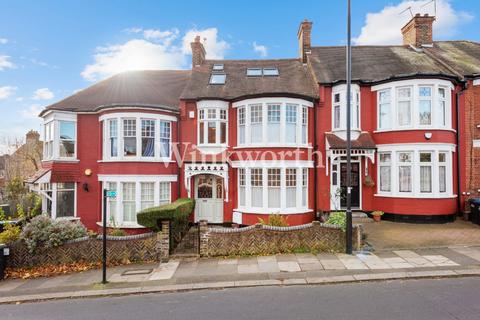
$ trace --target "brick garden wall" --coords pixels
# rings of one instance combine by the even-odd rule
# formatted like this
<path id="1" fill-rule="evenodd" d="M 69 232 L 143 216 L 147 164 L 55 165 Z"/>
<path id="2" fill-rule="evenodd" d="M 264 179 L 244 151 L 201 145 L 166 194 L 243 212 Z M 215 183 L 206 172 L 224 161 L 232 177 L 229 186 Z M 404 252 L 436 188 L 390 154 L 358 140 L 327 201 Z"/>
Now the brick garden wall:
<path id="1" fill-rule="evenodd" d="M 26 267 L 46 265 L 49 264 L 54 265 L 78 262 L 78 261 L 95 262 L 101 261 L 102 257 L 102 241 L 100 237 L 99 239 L 83 239 L 52 248 L 37 248 L 34 253 L 29 253 L 27 248 L 23 242 L 17 242 L 10 245 L 10 254 L 7 260 L 8 267 Z M 107 261 L 116 262 L 120 262 L 153 261 L 158 260 L 160 255 L 158 251 L 157 239 L 157 235 L 153 234 L 145 236 L 137 236 L 123 237 L 127 240 L 107 240 Z M 115 239 L 120 237 L 111 237 Z"/>
<path id="2" fill-rule="evenodd" d="M 200 256 L 253 255 L 284 253 L 299 251 L 336 252 L 345 252 L 345 234 L 339 227 L 325 225 L 315 221 L 313 223 L 292 227 L 276 227 L 261 225 L 259 224 L 243 228 L 234 229 L 218 228 L 210 228 L 203 222 L 200 223 Z M 355 226 L 353 235 L 354 243 L 353 250 L 359 250 L 361 243 L 361 231 L 359 226 Z"/>

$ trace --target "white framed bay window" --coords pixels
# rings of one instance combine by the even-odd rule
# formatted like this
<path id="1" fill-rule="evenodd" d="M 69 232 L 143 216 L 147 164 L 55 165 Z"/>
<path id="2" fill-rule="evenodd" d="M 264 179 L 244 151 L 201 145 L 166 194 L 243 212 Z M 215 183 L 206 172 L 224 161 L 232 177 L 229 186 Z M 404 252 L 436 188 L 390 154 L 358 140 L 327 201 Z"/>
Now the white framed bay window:
<path id="1" fill-rule="evenodd" d="M 107 199 L 107 224 L 112 227 L 117 227 L 140 228 L 141 226 L 137 224 L 136 214 L 140 211 L 147 208 L 164 204 L 170 203 L 172 199 L 171 188 L 171 183 L 177 181 L 177 175 L 99 175 L 99 179 L 105 189 L 116 191 L 118 196 Z"/>
<path id="2" fill-rule="evenodd" d="M 453 193 L 453 175 L 452 160 L 454 149 L 454 145 L 447 144 L 419 143 L 416 144 L 379 145 L 378 149 L 377 192 L 376 196 L 415 198 L 450 198 L 455 196 Z"/>
<path id="3" fill-rule="evenodd" d="M 274 213 L 287 214 L 308 212 L 308 169 L 314 166 L 310 161 L 268 161 L 262 162 L 258 161 L 233 161 L 232 166 L 238 169 L 238 210 L 243 212 L 263 214 L 270 214 Z"/>
<path id="4" fill-rule="evenodd" d="M 171 160 L 172 130 L 172 122 L 177 121 L 176 117 L 168 115 L 147 113 L 111 113 L 100 116 L 100 120 L 103 124 L 103 157 L 102 161 L 152 161 L 165 162 Z"/>
<path id="5" fill-rule="evenodd" d="M 371 90 L 377 92 L 377 131 L 408 130 L 434 129 L 439 130 L 452 130 L 452 96 L 453 85 L 450 81 L 437 79 L 415 79 L 409 80 L 396 81 L 373 86 Z"/>
<path id="6" fill-rule="evenodd" d="M 331 111 L 332 119 L 332 131 L 345 131 L 346 129 L 347 100 L 346 85 L 345 84 L 341 84 L 333 87 L 332 90 L 332 113 Z M 361 112 L 360 101 L 361 97 L 360 92 L 360 87 L 356 84 L 352 84 L 351 99 L 351 106 L 350 121 L 352 130 L 360 130 L 360 118 Z"/>
<path id="7" fill-rule="evenodd" d="M 44 116 L 44 132 L 43 137 L 44 143 L 43 156 L 43 160 L 77 161 L 77 115 L 74 113 L 56 111 L 48 113 Z"/>
<path id="8" fill-rule="evenodd" d="M 237 120 L 237 148 L 252 147 L 264 147 L 268 146 L 279 147 L 308 147 L 308 120 L 309 108 L 313 107 L 313 103 L 302 99 L 286 98 L 260 98 L 256 99 L 249 99 L 236 102 L 232 106 L 236 108 Z"/>
<path id="9" fill-rule="evenodd" d="M 197 103 L 198 118 L 197 135 L 197 143 L 200 148 L 205 150 L 209 148 L 226 148 L 228 141 L 228 102 L 212 100 L 204 100 Z"/>

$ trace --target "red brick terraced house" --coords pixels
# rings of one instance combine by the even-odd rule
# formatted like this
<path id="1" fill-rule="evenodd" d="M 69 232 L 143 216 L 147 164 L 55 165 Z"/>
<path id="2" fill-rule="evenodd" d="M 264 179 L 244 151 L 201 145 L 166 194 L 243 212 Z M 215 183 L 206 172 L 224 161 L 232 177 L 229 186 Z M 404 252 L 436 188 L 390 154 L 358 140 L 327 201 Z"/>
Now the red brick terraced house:
<path id="1" fill-rule="evenodd" d="M 181 196 L 195 198 L 197 202 L 191 221 L 207 220 L 211 223 L 254 224 L 270 213 L 286 215 L 291 226 L 311 222 L 318 213 L 345 208 L 344 194 L 346 173 L 346 115 L 345 46 L 311 47 L 312 22 L 303 21 L 298 31 L 300 58 L 275 60 L 208 60 L 199 36 L 192 44 L 192 69 L 187 71 L 132 71 L 113 76 L 46 108 L 40 115 L 44 120 L 44 168 L 36 175 L 32 187 L 44 197 L 44 210 L 55 217 L 79 218 L 88 228 L 95 229 L 101 224 L 102 188 L 117 190 L 117 198 L 107 200 L 108 224 L 136 233 L 144 230 L 136 223 L 136 213 L 141 209 L 173 201 Z M 382 209 L 388 219 L 423 222 L 451 221 L 462 211 L 467 197 L 478 194 L 480 175 L 474 168 L 479 161 L 480 118 L 474 107 L 480 103 L 480 44 L 468 41 L 433 42 L 432 36 L 433 17 L 416 15 L 402 30 L 405 44 L 394 46 L 353 46 L 352 163 L 352 203 L 355 209 L 367 212 Z"/>

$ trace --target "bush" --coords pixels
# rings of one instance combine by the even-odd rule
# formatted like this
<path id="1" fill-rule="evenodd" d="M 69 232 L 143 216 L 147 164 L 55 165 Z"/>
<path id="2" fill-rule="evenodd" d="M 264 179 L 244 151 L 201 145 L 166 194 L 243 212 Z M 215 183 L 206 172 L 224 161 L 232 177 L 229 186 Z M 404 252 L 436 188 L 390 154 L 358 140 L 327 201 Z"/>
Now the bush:
<path id="1" fill-rule="evenodd" d="M 4 226 L 4 230 L 0 234 L 0 243 L 6 244 L 9 243 L 13 242 L 19 239 L 21 231 L 21 228 L 18 226 L 10 223 L 6 223 Z"/>
<path id="2" fill-rule="evenodd" d="M 116 236 L 120 237 L 122 236 L 126 236 L 127 234 L 124 230 L 117 228 L 109 230 L 108 235 L 112 236 Z"/>
<path id="3" fill-rule="evenodd" d="M 346 214 L 343 212 L 332 212 L 326 222 L 326 224 L 334 225 L 340 227 L 344 232 L 346 229 Z"/>
<path id="4" fill-rule="evenodd" d="M 280 214 L 270 214 L 268 217 L 268 222 L 261 218 L 259 218 L 259 223 L 263 225 L 275 226 L 282 227 L 287 227 L 288 225 L 287 219 L 289 218 Z"/>
<path id="5" fill-rule="evenodd" d="M 150 208 L 145 209 L 137 213 L 137 220 L 139 224 L 150 229 L 155 232 L 161 231 L 160 221 L 165 220 L 171 221 L 175 224 L 181 223 L 187 221 L 189 216 L 194 209 L 195 205 L 195 200 L 188 198 L 181 198 L 172 203 Z"/>
<path id="6" fill-rule="evenodd" d="M 381 216 L 385 213 L 382 211 L 377 211 L 379 210 L 371 212 L 372 216 Z"/>
<path id="7" fill-rule="evenodd" d="M 40 215 L 32 219 L 24 228 L 20 235 L 20 239 L 24 241 L 31 253 L 35 251 L 37 247 L 42 247 L 49 248 L 59 246 L 63 244 L 67 241 L 87 236 L 88 235 L 87 230 L 80 222 L 76 221 L 74 222 L 66 220 L 54 220 L 49 217 L 44 215 Z"/>

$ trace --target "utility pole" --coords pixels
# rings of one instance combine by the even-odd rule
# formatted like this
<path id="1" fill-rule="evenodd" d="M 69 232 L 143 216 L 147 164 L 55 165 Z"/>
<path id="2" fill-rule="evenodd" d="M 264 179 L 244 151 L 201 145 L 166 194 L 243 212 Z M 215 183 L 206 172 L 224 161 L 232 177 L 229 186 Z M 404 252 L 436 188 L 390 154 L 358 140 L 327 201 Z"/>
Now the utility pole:
<path id="1" fill-rule="evenodd" d="M 352 57 L 351 56 L 351 0 L 347 0 L 347 48 L 346 57 L 347 99 L 347 108 L 346 117 L 347 115 L 346 127 L 347 131 L 346 134 L 347 138 L 346 155 L 347 159 L 346 186 L 347 190 L 346 199 L 347 204 L 346 215 L 346 254 L 352 254 L 352 236 L 353 230 L 352 221 L 351 198 L 351 102 L 352 98 L 351 93 L 351 80 L 352 76 L 351 69 L 352 69 L 351 64 Z"/>

